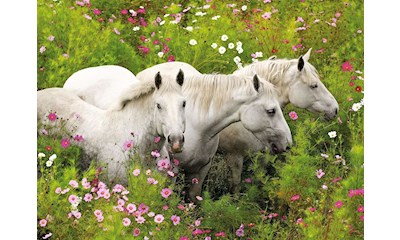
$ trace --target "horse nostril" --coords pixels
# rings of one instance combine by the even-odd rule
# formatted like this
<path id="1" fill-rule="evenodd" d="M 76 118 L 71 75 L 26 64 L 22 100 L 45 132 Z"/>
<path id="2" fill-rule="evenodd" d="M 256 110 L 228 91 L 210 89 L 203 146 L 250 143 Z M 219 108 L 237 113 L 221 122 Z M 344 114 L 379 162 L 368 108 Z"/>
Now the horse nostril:
<path id="1" fill-rule="evenodd" d="M 335 115 L 339 114 L 338 113 L 338 108 L 336 108 L 335 111 Z"/>
<path id="2" fill-rule="evenodd" d="M 287 146 L 286 149 L 288 151 L 292 148 L 289 146 Z"/>
<path id="3" fill-rule="evenodd" d="M 182 139 L 182 143 L 186 142 L 185 141 L 185 138 L 183 134 Z"/>
<path id="4" fill-rule="evenodd" d="M 171 144 L 171 139 L 169 135 L 167 139 L 169 144 L 170 142 Z"/>

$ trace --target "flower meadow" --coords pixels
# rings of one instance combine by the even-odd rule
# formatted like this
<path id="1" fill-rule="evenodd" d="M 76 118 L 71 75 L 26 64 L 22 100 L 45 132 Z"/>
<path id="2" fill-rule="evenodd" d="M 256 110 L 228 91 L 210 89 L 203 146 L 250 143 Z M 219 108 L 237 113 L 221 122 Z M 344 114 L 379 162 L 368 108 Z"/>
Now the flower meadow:
<path id="1" fill-rule="evenodd" d="M 37 239 L 284 239 L 364 239 L 364 64 L 363 1 L 334 1 L 302 0 L 285 1 L 269 0 L 247 1 L 243 0 L 221 1 L 210 0 L 194 1 L 169 1 L 37 0 L 38 15 L 37 59 L 38 89 L 61 86 L 72 73 L 87 67 L 103 65 L 121 65 L 135 73 L 159 63 L 170 61 L 187 62 L 203 73 L 218 72 L 228 74 L 245 65 L 275 55 L 279 58 L 298 58 L 312 47 L 311 62 L 316 68 L 322 81 L 339 103 L 340 110 L 337 119 L 326 121 L 317 115 L 289 104 L 283 111 L 292 133 L 294 143 L 290 151 L 276 156 L 261 152 L 249 154 L 245 161 L 240 194 L 229 194 L 229 175 L 223 153 L 215 156 L 201 196 L 196 204 L 185 201 L 182 172 L 177 173 L 171 170 L 179 167 L 179 159 L 169 162 L 161 160 L 154 162 L 154 168 L 148 169 L 143 166 L 137 153 L 135 142 L 129 139 L 121 143 L 121 151 L 128 151 L 131 157 L 128 184 L 105 182 L 103 167 L 93 159 L 88 159 L 78 146 L 86 140 L 84 135 L 70 135 L 64 123 L 75 119 L 63 119 L 54 112 L 49 113 L 48 120 L 56 123 L 54 127 L 38 126 L 37 167 Z M 147 154 L 155 158 L 160 154 L 154 151 Z M 154 141 L 161 141 L 156 135 Z"/>

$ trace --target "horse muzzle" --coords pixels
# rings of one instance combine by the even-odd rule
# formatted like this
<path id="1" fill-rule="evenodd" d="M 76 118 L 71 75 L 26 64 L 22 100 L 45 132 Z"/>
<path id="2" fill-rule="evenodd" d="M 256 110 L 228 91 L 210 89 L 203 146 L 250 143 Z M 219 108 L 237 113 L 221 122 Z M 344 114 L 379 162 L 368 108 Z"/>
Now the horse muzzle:
<path id="1" fill-rule="evenodd" d="M 181 135 L 169 135 L 168 138 L 167 137 L 170 152 L 174 153 L 178 153 L 183 151 L 184 140 L 184 136 L 183 134 Z"/>

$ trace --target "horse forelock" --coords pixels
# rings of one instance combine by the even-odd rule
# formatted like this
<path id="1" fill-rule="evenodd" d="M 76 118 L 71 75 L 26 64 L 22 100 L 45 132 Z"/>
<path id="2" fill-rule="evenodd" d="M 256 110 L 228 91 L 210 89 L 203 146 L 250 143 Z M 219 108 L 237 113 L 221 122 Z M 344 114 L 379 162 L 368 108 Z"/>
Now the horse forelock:
<path id="1" fill-rule="evenodd" d="M 200 109 L 200 113 L 202 113 L 212 110 L 217 112 L 228 102 L 232 101 L 233 95 L 239 93 L 248 96 L 253 96 L 257 94 L 253 84 L 252 78 L 243 76 L 216 74 L 204 74 L 199 76 L 192 76 L 186 79 L 182 89 L 185 95 L 192 100 L 193 104 Z"/>

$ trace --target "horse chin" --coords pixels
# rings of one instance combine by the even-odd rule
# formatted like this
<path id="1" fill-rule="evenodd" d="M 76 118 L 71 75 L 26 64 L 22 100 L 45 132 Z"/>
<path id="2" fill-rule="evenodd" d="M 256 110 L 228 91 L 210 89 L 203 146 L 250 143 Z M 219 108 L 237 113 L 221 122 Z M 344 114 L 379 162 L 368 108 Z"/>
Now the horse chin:
<path id="1" fill-rule="evenodd" d="M 286 151 L 286 149 L 278 147 L 275 143 L 272 143 L 270 147 L 270 153 L 275 155 L 278 154 L 282 153 Z"/>

